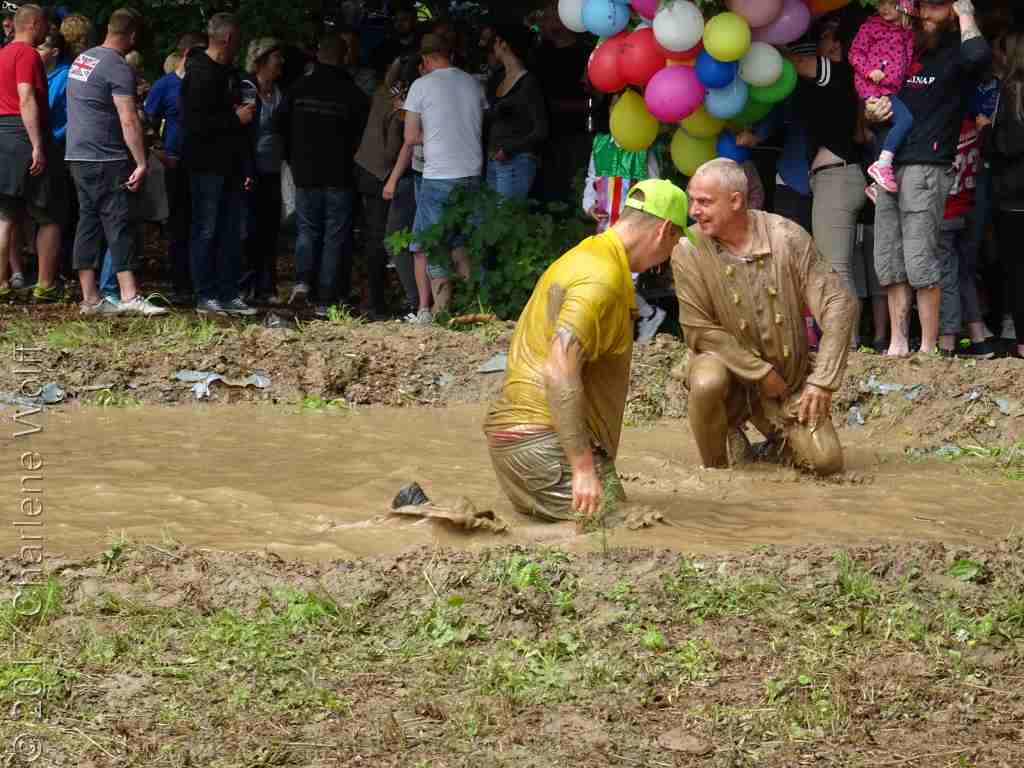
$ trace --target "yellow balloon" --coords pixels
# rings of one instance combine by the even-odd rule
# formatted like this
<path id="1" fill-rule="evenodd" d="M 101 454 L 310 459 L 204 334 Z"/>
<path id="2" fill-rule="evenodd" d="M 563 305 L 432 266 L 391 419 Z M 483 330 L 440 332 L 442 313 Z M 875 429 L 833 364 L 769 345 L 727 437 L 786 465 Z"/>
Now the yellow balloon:
<path id="1" fill-rule="evenodd" d="M 713 116 L 701 105 L 697 110 L 681 122 L 682 127 L 690 137 L 701 139 L 712 138 L 718 136 L 726 126 L 726 121 Z"/>
<path id="2" fill-rule="evenodd" d="M 650 114 L 642 97 L 631 89 L 627 89 L 612 109 L 610 120 L 610 131 L 614 139 L 623 149 L 634 152 L 646 150 L 653 144 L 657 137 L 660 123 Z"/>
<path id="3" fill-rule="evenodd" d="M 691 177 L 701 165 L 717 157 L 716 142 L 716 137 L 702 138 L 696 138 L 690 135 L 680 128 L 676 132 L 673 137 L 670 148 L 670 152 L 674 165 L 686 176 Z"/>
<path id="4" fill-rule="evenodd" d="M 748 52 L 751 46 L 752 34 L 749 24 L 743 17 L 736 13 L 726 12 L 717 15 L 707 22 L 704 35 L 704 44 L 706 52 L 717 60 L 725 62 L 738 61 Z"/>

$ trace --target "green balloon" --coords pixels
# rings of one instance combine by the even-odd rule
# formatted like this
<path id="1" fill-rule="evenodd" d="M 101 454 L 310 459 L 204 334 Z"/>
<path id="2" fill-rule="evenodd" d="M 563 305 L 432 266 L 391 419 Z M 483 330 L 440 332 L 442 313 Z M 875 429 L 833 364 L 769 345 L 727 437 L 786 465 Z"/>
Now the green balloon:
<path id="1" fill-rule="evenodd" d="M 774 104 L 758 102 L 749 98 L 743 111 L 730 121 L 730 125 L 745 127 L 751 126 L 766 117 L 774 107 Z"/>
<path id="2" fill-rule="evenodd" d="M 749 100 L 771 105 L 786 99 L 794 90 L 797 84 L 798 76 L 794 66 L 790 61 L 784 60 L 782 73 L 777 81 L 771 85 L 762 87 L 749 86 Z"/>

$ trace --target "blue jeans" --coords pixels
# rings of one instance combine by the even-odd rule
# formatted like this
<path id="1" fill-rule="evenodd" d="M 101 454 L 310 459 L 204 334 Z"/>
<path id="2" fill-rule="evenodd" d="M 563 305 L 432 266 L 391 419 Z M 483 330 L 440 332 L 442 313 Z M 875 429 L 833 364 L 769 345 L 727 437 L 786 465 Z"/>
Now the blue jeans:
<path id="1" fill-rule="evenodd" d="M 521 153 L 505 161 L 489 160 L 487 164 L 487 186 L 503 197 L 514 199 L 524 199 L 528 197 L 537 172 L 538 163 L 536 157 L 527 153 Z"/>
<path id="2" fill-rule="evenodd" d="M 351 288 L 352 252 L 352 236 L 354 189 L 339 187 L 297 187 L 295 200 L 297 229 L 298 229 L 295 256 L 297 280 L 314 288 L 317 304 L 332 304 L 340 297 L 342 301 L 347 301 Z"/>
<path id="3" fill-rule="evenodd" d="M 112 261 L 112 254 L 109 248 L 105 252 L 99 283 L 99 290 L 101 294 L 115 302 L 120 302 L 120 290 L 116 275 L 113 270 Z"/>
<path id="4" fill-rule="evenodd" d="M 440 221 L 449 198 L 457 188 L 465 187 L 477 189 L 481 178 L 475 176 L 453 179 L 429 179 L 423 178 L 417 190 L 416 211 L 412 233 L 417 234 L 428 230 Z M 446 267 L 432 263 L 427 265 L 430 279 L 440 279 L 448 276 L 448 271 Z M 465 233 L 459 233 L 450 238 L 449 247 L 458 248 L 466 243 Z M 414 254 L 423 251 L 415 242 L 410 249 Z"/>
<path id="5" fill-rule="evenodd" d="M 896 154 L 899 150 L 914 126 L 914 119 L 910 111 L 900 99 L 891 97 L 892 115 L 891 127 L 883 143 L 883 151 L 888 151 Z"/>
<path id="6" fill-rule="evenodd" d="M 227 177 L 215 174 L 194 172 L 191 176 L 192 214 L 190 262 L 194 290 L 199 303 L 213 299 L 228 302 L 238 297 L 241 272 L 241 224 L 243 212 L 243 180 L 239 177 Z"/>

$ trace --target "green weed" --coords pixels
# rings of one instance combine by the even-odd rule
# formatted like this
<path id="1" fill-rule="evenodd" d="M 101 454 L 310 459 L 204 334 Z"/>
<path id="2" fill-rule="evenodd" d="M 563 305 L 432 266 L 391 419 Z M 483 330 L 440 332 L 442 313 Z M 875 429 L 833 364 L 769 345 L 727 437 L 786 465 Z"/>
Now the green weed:
<path id="1" fill-rule="evenodd" d="M 129 408 L 138 407 L 142 404 L 139 399 L 132 395 L 107 388 L 96 392 L 91 399 L 85 401 L 86 404 L 97 407 L 104 408 Z"/>
<path id="2" fill-rule="evenodd" d="M 672 651 L 670 659 L 674 666 L 690 680 L 695 681 L 703 679 L 716 670 L 718 665 L 718 654 L 713 645 L 708 641 L 688 640 Z"/>
<path id="3" fill-rule="evenodd" d="M 468 620 L 463 611 L 464 599 L 460 596 L 454 595 L 445 600 L 437 600 L 419 622 L 418 636 L 436 647 L 442 648 L 451 645 L 462 645 L 473 639 L 482 639 L 486 636 L 482 626 Z"/>
<path id="4" fill-rule="evenodd" d="M 63 613 L 64 590 L 59 581 L 50 576 L 44 584 L 24 586 L 21 590 L 16 603 L 13 598 L 0 603 L 0 638 L 9 639 L 13 634 L 38 626 L 45 625 Z"/>
<path id="5" fill-rule="evenodd" d="M 307 395 L 302 402 L 302 409 L 305 411 L 322 412 L 327 411 L 350 410 L 352 406 L 343 398 L 326 399 L 318 395 Z"/>
<path id="6" fill-rule="evenodd" d="M 700 622 L 723 615 L 736 616 L 747 615 L 765 610 L 777 599 L 781 590 L 777 582 L 764 579 L 715 579 L 702 574 L 690 560 L 683 559 L 675 573 L 663 578 L 663 588 L 689 616 Z"/>
<path id="7" fill-rule="evenodd" d="M 350 307 L 343 305 L 331 305 L 327 311 L 327 319 L 329 323 L 348 327 L 363 324 L 363 319 L 354 315 Z"/>
<path id="8" fill-rule="evenodd" d="M 839 571 L 837 577 L 837 588 L 840 596 L 851 603 L 862 604 L 869 604 L 877 602 L 880 597 L 880 592 L 876 581 L 861 564 L 855 561 L 845 552 L 839 552 L 833 557 Z"/>

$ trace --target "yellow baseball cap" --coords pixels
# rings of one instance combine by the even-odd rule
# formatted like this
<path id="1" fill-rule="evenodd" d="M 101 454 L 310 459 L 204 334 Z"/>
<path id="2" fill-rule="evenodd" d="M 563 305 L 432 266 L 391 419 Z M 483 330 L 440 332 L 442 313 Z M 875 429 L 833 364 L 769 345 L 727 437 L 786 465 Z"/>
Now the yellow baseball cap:
<path id="1" fill-rule="evenodd" d="M 662 179 L 649 179 L 637 183 L 629 190 L 625 206 L 643 211 L 656 217 L 670 221 L 682 229 L 685 233 L 687 229 L 688 199 L 686 193 L 670 181 Z M 643 193 L 644 198 L 642 201 L 633 197 L 638 191 Z"/>

